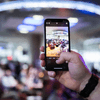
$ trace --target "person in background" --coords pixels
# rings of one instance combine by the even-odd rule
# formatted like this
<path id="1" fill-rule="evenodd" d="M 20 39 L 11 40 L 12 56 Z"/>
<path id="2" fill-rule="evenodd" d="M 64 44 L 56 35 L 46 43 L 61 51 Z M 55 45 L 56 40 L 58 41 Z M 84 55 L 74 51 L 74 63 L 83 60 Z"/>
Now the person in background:
<path id="1" fill-rule="evenodd" d="M 17 85 L 18 83 L 16 79 L 12 76 L 11 70 L 6 69 L 8 70 L 5 71 L 5 75 L 2 77 L 1 81 L 5 89 L 5 90 L 9 91 L 10 89 L 14 89 Z"/>
<path id="2" fill-rule="evenodd" d="M 31 90 L 35 88 L 41 88 L 39 89 L 43 88 L 43 83 L 41 79 L 39 79 L 38 74 L 39 73 L 37 69 L 32 67 L 33 66 L 31 66 L 28 71 L 26 78 L 25 82 L 26 80 L 25 84 L 29 90 Z"/>

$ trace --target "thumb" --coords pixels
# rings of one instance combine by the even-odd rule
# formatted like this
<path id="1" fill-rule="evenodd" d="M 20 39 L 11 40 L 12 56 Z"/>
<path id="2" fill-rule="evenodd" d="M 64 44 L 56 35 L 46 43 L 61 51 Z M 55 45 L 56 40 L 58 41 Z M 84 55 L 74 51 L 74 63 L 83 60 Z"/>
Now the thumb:
<path id="1" fill-rule="evenodd" d="M 56 61 L 57 64 L 61 64 L 65 62 L 66 61 L 70 62 L 72 58 L 72 56 L 71 52 L 62 52 L 60 55 L 59 59 L 57 60 Z"/>

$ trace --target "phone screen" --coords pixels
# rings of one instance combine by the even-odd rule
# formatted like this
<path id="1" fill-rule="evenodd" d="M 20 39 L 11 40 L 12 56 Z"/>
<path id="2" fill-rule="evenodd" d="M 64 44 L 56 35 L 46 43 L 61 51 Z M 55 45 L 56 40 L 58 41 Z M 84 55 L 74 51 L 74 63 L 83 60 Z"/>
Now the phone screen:
<path id="1" fill-rule="evenodd" d="M 49 19 L 45 21 L 45 49 L 46 65 L 46 69 L 49 70 L 68 70 L 68 63 L 60 64 L 61 65 L 56 64 L 56 60 L 60 57 L 61 52 L 69 52 L 70 50 L 70 43 L 69 24 L 68 20 L 64 19 Z"/>

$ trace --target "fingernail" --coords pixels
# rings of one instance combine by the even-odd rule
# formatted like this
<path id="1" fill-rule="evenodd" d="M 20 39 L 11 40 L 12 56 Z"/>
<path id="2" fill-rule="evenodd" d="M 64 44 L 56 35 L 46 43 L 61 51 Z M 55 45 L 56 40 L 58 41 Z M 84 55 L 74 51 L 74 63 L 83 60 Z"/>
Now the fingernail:
<path id="1" fill-rule="evenodd" d="M 49 77 L 50 76 L 54 76 L 54 72 L 48 72 Z"/>
<path id="2" fill-rule="evenodd" d="M 48 72 L 48 75 L 51 76 L 52 74 L 52 72 Z"/>
<path id="3" fill-rule="evenodd" d="M 60 62 L 58 61 L 60 60 L 56 60 L 56 63 Z"/>
<path id="4" fill-rule="evenodd" d="M 65 62 L 68 63 L 68 61 Z"/>
<path id="5" fill-rule="evenodd" d="M 54 72 L 52 72 L 52 76 L 54 76 Z"/>

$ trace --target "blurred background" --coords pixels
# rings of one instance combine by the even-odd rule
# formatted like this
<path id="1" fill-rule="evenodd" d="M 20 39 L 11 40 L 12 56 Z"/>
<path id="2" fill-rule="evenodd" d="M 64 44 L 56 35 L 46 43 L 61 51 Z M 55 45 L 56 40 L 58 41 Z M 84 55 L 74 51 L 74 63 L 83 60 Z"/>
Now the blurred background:
<path id="1" fill-rule="evenodd" d="M 71 44 L 71 50 L 73 50 L 81 54 L 85 60 L 86 64 L 90 71 L 96 74 L 100 77 L 100 33 L 99 35 L 100 29 L 100 1 L 98 0 L 73 0 L 75 1 L 69 0 L 0 0 L 0 100 L 83 100 L 77 93 L 67 88 L 66 88 L 58 82 L 56 80 L 49 78 L 45 70 L 41 67 L 39 58 L 40 52 L 39 50 L 40 46 L 44 45 L 44 37 L 43 39 L 44 31 L 44 26 L 43 26 L 45 18 L 66 18 L 70 21 Z"/>

